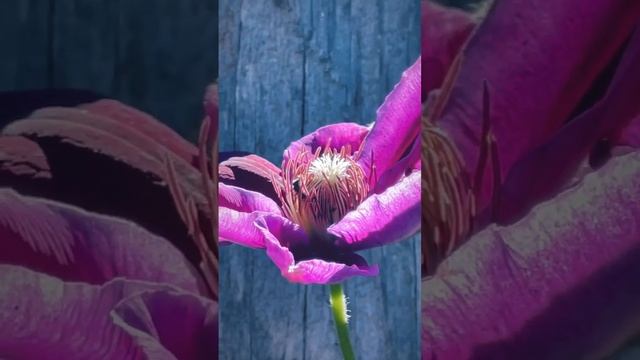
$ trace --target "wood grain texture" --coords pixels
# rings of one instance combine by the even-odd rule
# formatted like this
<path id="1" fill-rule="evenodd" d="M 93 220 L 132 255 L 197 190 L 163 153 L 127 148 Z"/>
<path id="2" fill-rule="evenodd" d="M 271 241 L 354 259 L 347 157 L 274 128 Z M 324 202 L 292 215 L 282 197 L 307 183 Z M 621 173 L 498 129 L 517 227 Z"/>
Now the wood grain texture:
<path id="1" fill-rule="evenodd" d="M 202 102 L 205 87 L 217 78 L 217 0 L 155 0 L 151 2 L 144 0 L 22 0 L 0 2 L 0 33 L 3 40 L 3 49 L 0 58 L 0 90 L 51 88 L 78 88 L 92 90 L 124 102 L 149 113 L 170 125 L 184 136 L 194 141 L 203 115 Z"/>
<path id="2" fill-rule="evenodd" d="M 50 64 L 49 47 L 51 36 L 49 31 L 51 22 L 50 13 L 51 5 L 49 0 L 26 0 L 22 1 L 0 1 L 0 39 L 1 43 L 0 62 L 0 90 L 21 90 L 46 87 L 49 79 L 48 72 Z"/>
<path id="3" fill-rule="evenodd" d="M 398 80 L 402 71 L 418 58 L 420 42 L 419 1 L 319 0 L 294 1 L 290 0 L 221 0 L 220 5 L 220 87 L 221 151 L 241 150 L 255 152 L 280 165 L 282 151 L 290 142 L 323 125 L 345 120 L 368 124 L 375 119 L 375 111 Z M 287 283 L 262 251 L 245 249 L 237 246 L 226 246 L 221 249 L 220 293 L 220 359 L 341 359 L 328 302 L 328 288 L 321 286 L 302 286 Z M 375 278 L 360 278 L 348 280 L 345 285 L 350 300 L 352 341 L 359 359 L 419 359 L 419 236 L 399 243 L 363 252 L 368 261 L 380 265 L 381 275 Z"/>

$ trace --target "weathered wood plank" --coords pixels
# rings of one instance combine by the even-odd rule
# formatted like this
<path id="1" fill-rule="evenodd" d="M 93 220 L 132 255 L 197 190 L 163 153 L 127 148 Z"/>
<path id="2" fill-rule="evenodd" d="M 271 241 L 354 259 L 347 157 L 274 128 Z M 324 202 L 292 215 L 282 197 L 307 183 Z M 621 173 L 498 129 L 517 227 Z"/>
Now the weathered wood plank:
<path id="1" fill-rule="evenodd" d="M 220 80 L 221 124 L 221 149 L 242 149 L 266 155 L 271 161 L 276 161 L 284 146 L 299 136 L 303 122 L 303 103 L 300 99 L 303 91 L 303 47 L 302 30 L 298 20 L 297 2 L 267 2 L 259 1 L 221 1 L 220 61 L 222 68 Z M 303 341 L 289 341 L 289 334 L 300 334 L 304 328 L 299 325 L 304 323 L 305 290 L 299 286 L 282 286 L 279 273 L 263 253 L 235 247 L 221 248 L 220 293 L 220 359 L 302 359 L 304 355 Z M 263 19 L 268 22 L 267 26 L 256 19 Z"/>
<path id="2" fill-rule="evenodd" d="M 122 10 L 118 29 L 120 34 L 117 69 L 118 76 L 117 93 L 143 108 L 162 115 L 163 119 L 188 138 L 194 140 L 203 116 L 202 103 L 205 88 L 217 78 L 218 56 L 217 46 L 218 26 L 218 0 L 155 0 L 151 3 L 145 0 L 121 1 Z M 127 38 L 123 34 L 137 34 Z"/>
<path id="3" fill-rule="evenodd" d="M 52 58 L 51 79 L 50 87 L 63 88 L 88 88 L 103 94 L 113 94 L 115 89 L 117 45 L 119 36 L 116 25 L 120 14 L 119 2 L 93 1 L 61 0 L 52 2 L 51 54 Z"/>
<path id="4" fill-rule="evenodd" d="M 0 52 L 0 90 L 21 90 L 47 87 L 49 79 L 49 69 L 50 17 L 51 5 L 49 0 L 23 0 L 19 1 L 0 1 L 0 37 L 2 46 Z"/>
<path id="5" fill-rule="evenodd" d="M 256 152 L 279 165 L 285 145 L 322 125 L 344 120 L 368 123 L 375 119 L 375 111 L 404 69 L 416 59 L 419 53 L 419 0 L 390 2 L 359 0 L 347 1 L 225 0 L 220 2 L 220 52 L 221 150 L 242 150 Z M 238 359 L 335 359 L 341 357 L 328 305 L 328 293 L 325 287 L 292 285 L 286 282 L 263 252 L 228 245 L 221 250 L 221 330 L 220 357 Z M 350 300 L 352 338 L 360 359 L 410 359 L 419 357 L 419 239 L 415 239 L 362 253 L 369 261 L 381 265 L 381 277 L 347 280 L 346 290 Z"/>

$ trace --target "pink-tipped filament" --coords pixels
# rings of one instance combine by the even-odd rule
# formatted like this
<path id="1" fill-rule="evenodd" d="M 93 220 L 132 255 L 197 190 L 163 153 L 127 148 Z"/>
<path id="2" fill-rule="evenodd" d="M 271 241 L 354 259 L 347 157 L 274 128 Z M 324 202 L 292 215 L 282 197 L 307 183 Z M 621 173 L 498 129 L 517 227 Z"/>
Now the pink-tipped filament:
<path id="1" fill-rule="evenodd" d="M 487 81 L 483 85 L 483 112 L 479 159 L 472 184 L 470 175 L 464 169 L 463 162 L 457 151 L 455 144 L 437 128 L 431 119 L 438 118 L 450 93 L 450 82 L 435 101 L 427 102 L 427 106 L 431 105 L 432 109 L 423 108 L 422 127 L 422 188 L 423 192 L 422 203 L 422 226 L 423 276 L 433 273 L 439 262 L 447 256 L 462 242 L 471 235 L 476 214 L 476 202 L 483 184 L 483 175 L 490 160 L 493 171 L 493 186 L 492 211 L 496 211 L 498 205 L 500 181 L 500 167 L 496 141 L 490 129 L 490 100 Z"/>
<path id="2" fill-rule="evenodd" d="M 471 231 L 473 218 L 475 214 L 475 199 L 469 180 L 454 146 L 450 140 L 424 116 L 422 134 L 422 146 L 423 150 L 422 159 L 422 219 L 423 239 L 422 243 L 423 261 L 423 273 L 428 274 L 432 273 L 439 261 L 446 257 Z"/>

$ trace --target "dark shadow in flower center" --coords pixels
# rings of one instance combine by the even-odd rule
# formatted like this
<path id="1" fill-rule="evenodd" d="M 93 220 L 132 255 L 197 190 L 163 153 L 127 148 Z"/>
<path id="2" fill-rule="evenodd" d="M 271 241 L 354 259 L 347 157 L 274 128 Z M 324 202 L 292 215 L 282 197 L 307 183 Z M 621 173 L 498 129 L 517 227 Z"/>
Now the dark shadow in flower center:
<path id="1" fill-rule="evenodd" d="M 329 234 L 315 234 L 309 236 L 310 239 L 308 243 L 302 244 L 294 244 L 289 247 L 290 252 L 294 255 L 295 264 L 302 261 L 316 259 L 349 265 L 367 266 L 366 261 L 360 256 L 352 252 L 341 249 L 336 246 L 334 241 Z"/>

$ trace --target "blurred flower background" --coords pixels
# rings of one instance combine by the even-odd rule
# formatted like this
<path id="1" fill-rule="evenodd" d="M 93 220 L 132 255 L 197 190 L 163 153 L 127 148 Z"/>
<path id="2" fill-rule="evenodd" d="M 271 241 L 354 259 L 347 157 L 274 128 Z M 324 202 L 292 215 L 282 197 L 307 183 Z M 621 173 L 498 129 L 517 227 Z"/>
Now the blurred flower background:
<path id="1" fill-rule="evenodd" d="M 160 1 L 152 7 L 143 2 L 83 1 L 33 1 L 5 2 L 0 5 L 0 32 L 4 41 L 0 64 L 0 238 L 0 355 L 11 358 L 66 359 L 106 358 L 121 359 L 216 359 L 218 342 L 216 254 L 213 224 L 217 218 L 203 187 L 215 188 L 213 174 L 201 175 L 203 154 L 195 144 L 204 112 L 205 89 L 217 76 L 217 3 L 204 1 Z M 217 119 L 210 118 L 201 138 L 211 144 Z M 183 135 L 186 139 L 152 116 L 163 120 Z"/>
<path id="2" fill-rule="evenodd" d="M 640 293 L 637 283 L 640 209 L 637 202 L 640 195 L 637 124 L 640 108 L 636 99 L 640 85 L 640 7 L 625 2 L 593 1 L 564 2 L 496 1 L 483 18 L 423 2 L 423 60 L 438 66 L 426 66 L 426 104 L 424 140 L 432 146 L 424 148 L 427 168 L 425 179 L 444 179 L 444 183 L 426 180 L 423 198 L 454 199 L 437 211 L 438 201 L 424 202 L 423 245 L 427 250 L 423 285 L 422 358 L 543 359 L 633 357 Z M 473 197 L 475 202 L 460 201 Z"/>

